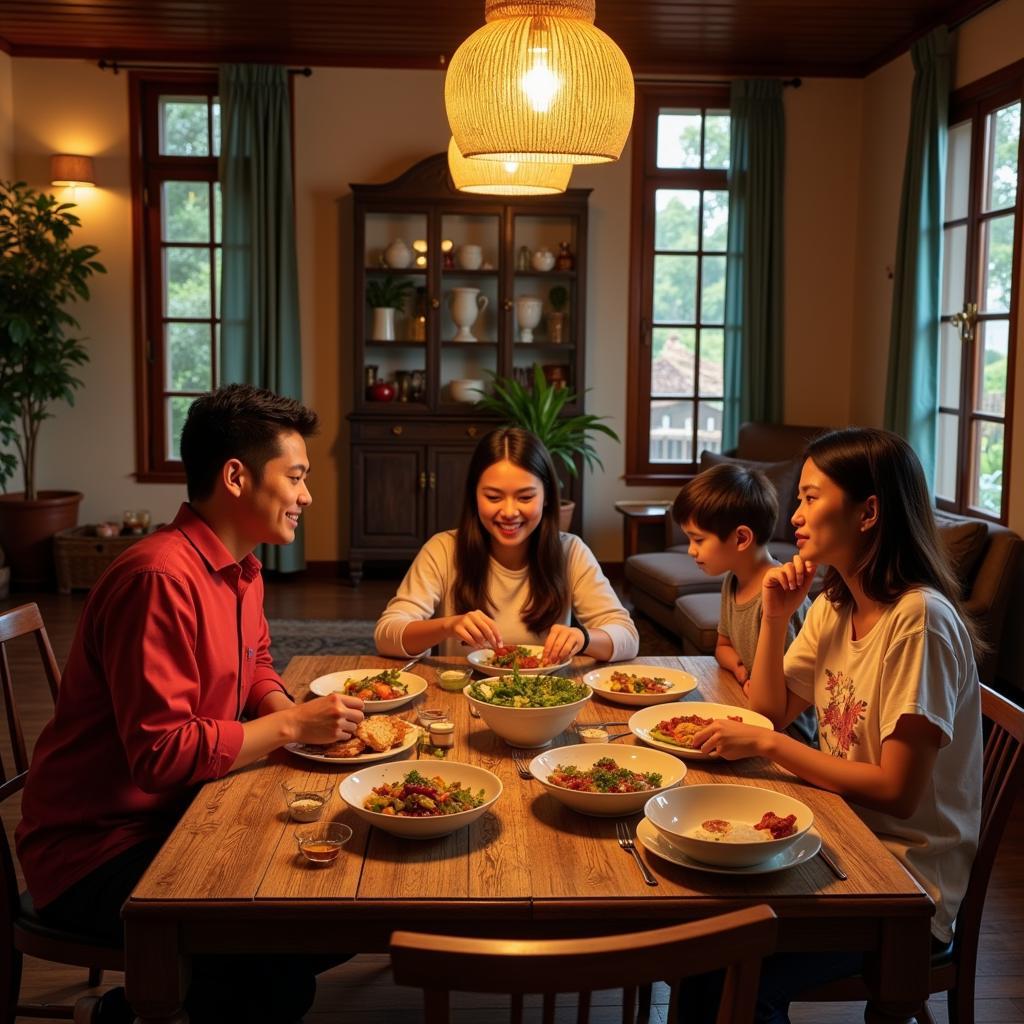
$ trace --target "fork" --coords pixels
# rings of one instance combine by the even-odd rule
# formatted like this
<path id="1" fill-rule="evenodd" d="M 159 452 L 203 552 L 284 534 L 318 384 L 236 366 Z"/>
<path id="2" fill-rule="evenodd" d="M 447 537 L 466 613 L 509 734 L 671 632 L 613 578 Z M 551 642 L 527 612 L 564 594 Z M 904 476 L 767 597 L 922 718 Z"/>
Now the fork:
<path id="1" fill-rule="evenodd" d="M 655 887 L 659 884 L 640 857 L 637 851 L 627 823 L 622 821 L 616 821 L 616 827 L 618 844 L 623 850 L 632 855 L 638 866 L 647 885 Z"/>
<path id="2" fill-rule="evenodd" d="M 512 759 L 517 772 L 522 779 L 530 781 L 533 777 L 527 765 L 518 750 L 512 749 Z"/>

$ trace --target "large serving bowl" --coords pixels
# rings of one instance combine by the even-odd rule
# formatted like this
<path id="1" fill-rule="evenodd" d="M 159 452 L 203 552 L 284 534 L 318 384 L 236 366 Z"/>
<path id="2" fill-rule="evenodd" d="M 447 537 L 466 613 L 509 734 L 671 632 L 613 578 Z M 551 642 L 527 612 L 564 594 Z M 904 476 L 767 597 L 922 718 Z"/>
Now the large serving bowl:
<path id="1" fill-rule="evenodd" d="M 572 723 L 586 703 L 592 698 L 593 690 L 585 685 L 585 696 L 575 702 L 548 707 L 509 707 L 493 704 L 476 698 L 469 693 L 474 684 L 470 684 L 463 691 L 472 706 L 490 729 L 512 746 L 528 748 L 545 746 L 566 729 Z M 487 683 L 500 683 L 500 678 L 496 680 L 486 680 Z M 566 681 L 559 676 L 561 683 Z"/>
<path id="2" fill-rule="evenodd" d="M 652 796 L 645 804 L 644 813 L 660 834 L 672 847 L 699 861 L 725 867 L 744 867 L 768 861 L 795 843 L 813 824 L 813 813 L 809 807 L 797 799 L 764 787 L 723 784 L 705 784 L 679 787 Z M 786 838 L 747 842 L 710 841 L 686 834 L 709 819 L 720 819 L 752 825 L 757 823 L 768 810 L 781 817 L 796 814 L 795 832 Z"/>
<path id="3" fill-rule="evenodd" d="M 667 791 L 681 783 L 686 774 L 686 765 L 676 757 L 646 747 L 605 743 L 601 744 L 580 744 L 552 749 L 534 757 L 529 766 L 532 775 L 553 797 L 572 809 L 581 813 L 594 816 L 623 816 L 640 812 L 653 795 Z M 572 766 L 584 771 L 591 769 L 596 761 L 606 757 L 613 758 L 618 766 L 639 773 L 657 772 L 663 777 L 660 787 L 633 793 L 616 793 L 584 792 L 549 783 L 548 779 L 559 765 Z"/>
<path id="4" fill-rule="evenodd" d="M 623 705 L 641 707 L 669 703 L 678 700 L 697 687 L 697 679 L 691 674 L 682 670 L 639 664 L 629 663 L 607 665 L 586 673 L 583 678 L 594 690 L 597 695 L 609 701 Z M 665 693 L 634 693 L 618 692 L 611 689 L 612 679 L 618 672 L 630 676 L 649 676 L 663 679 L 671 686 Z"/>
<path id="5" fill-rule="evenodd" d="M 503 786 L 498 777 L 486 769 L 462 763 L 432 760 L 413 764 L 406 762 L 369 766 L 352 773 L 339 786 L 340 795 L 352 810 L 370 824 L 394 835 L 405 838 L 426 839 L 448 835 L 473 822 L 487 812 L 501 794 Z M 433 817 L 405 817 L 369 811 L 362 804 L 376 786 L 398 783 L 414 768 L 427 777 L 439 777 L 446 783 L 457 782 L 474 792 L 483 789 L 485 796 L 485 802 L 479 807 L 449 815 Z"/>

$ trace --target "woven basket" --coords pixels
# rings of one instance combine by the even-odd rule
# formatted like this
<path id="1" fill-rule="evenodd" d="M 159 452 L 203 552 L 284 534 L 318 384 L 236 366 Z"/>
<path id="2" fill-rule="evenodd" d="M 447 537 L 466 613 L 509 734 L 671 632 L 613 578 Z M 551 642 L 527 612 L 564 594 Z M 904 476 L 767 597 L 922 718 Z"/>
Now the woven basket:
<path id="1" fill-rule="evenodd" d="M 58 592 L 65 594 L 76 588 L 88 589 L 96 582 L 104 571 L 120 554 L 145 535 L 129 535 L 106 538 L 96 536 L 92 527 L 82 526 L 61 531 L 54 535 L 54 550 Z"/>

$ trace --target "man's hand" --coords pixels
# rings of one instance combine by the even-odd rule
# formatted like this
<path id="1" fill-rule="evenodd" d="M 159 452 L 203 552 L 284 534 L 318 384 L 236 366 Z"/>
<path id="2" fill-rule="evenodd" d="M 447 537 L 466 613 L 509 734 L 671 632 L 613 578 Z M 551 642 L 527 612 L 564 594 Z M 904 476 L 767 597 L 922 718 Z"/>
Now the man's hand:
<path id="1" fill-rule="evenodd" d="M 327 696 L 316 698 L 297 705 L 290 712 L 294 743 L 327 744 L 350 738 L 364 717 L 362 700 L 334 693 Z"/>

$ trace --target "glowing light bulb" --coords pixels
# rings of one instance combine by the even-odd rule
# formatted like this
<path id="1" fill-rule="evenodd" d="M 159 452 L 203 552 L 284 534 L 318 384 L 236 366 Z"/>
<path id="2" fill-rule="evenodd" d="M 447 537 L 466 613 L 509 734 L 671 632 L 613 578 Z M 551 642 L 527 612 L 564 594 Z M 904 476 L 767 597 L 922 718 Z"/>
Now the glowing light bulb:
<path id="1" fill-rule="evenodd" d="M 544 56 L 538 56 L 529 71 L 524 74 L 521 80 L 521 85 L 534 112 L 539 113 L 547 113 L 561 84 L 560 80 L 548 66 Z"/>
<path id="2" fill-rule="evenodd" d="M 510 175 L 515 174 L 518 170 L 519 165 L 517 162 L 509 161 L 503 164 L 504 170 Z"/>

